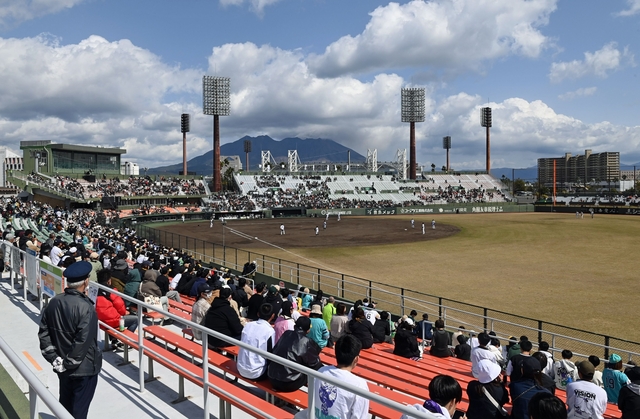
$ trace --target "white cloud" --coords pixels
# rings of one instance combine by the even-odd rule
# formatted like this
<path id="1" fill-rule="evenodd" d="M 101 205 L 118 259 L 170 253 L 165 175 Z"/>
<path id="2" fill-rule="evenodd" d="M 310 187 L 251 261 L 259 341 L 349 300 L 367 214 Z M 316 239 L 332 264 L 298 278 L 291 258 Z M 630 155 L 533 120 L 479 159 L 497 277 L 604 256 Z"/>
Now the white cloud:
<path id="1" fill-rule="evenodd" d="M 0 61 L 0 77 L 3 81 L 0 85 L 0 113 L 19 119 L 54 116 L 67 121 L 73 121 L 86 117 L 126 115 L 139 109 L 145 109 L 152 104 L 158 104 L 163 96 L 170 92 L 196 92 L 200 73 L 193 70 L 184 70 L 164 64 L 158 57 L 146 50 L 135 46 L 128 40 L 109 42 L 98 36 L 91 36 L 78 44 L 62 46 L 43 38 L 9 39 L 0 39 L 0 53 L 4 59 Z"/>
<path id="2" fill-rule="evenodd" d="M 606 78 L 610 73 L 619 69 L 627 63 L 633 65 L 634 58 L 627 48 L 622 51 L 618 50 L 616 42 L 610 42 L 594 53 L 588 52 L 584 53 L 584 60 L 575 60 L 568 62 L 562 62 L 552 63 L 549 75 L 550 80 L 555 83 L 559 82 L 565 79 L 577 79 L 585 76 L 592 75 L 602 78 Z"/>
<path id="3" fill-rule="evenodd" d="M 438 168 L 444 164 L 445 152 L 441 147 L 441 138 L 449 134 L 452 138 L 451 160 L 453 168 L 459 170 L 471 170 L 484 167 L 485 139 L 484 129 L 480 127 L 479 110 L 481 106 L 490 106 L 493 110 L 493 125 L 491 133 L 491 145 L 492 167 L 526 167 L 535 166 L 537 158 L 560 156 L 567 152 L 574 154 L 583 152 L 590 147 L 594 152 L 609 151 L 621 151 L 623 161 L 636 161 L 640 156 L 636 149 L 640 144 L 640 126 L 634 127 L 617 126 L 607 122 L 588 124 L 574 118 L 557 113 L 542 101 L 529 101 L 519 98 L 511 98 L 498 103 L 485 104 L 480 97 L 461 93 L 442 100 L 424 124 L 417 124 L 417 136 L 420 146 L 419 161 L 428 166 L 434 162 Z"/>
<path id="4" fill-rule="evenodd" d="M 2 0 L 0 3 L 0 29 L 5 29 L 19 24 L 25 21 L 31 20 L 45 15 L 57 13 L 65 9 L 70 8 L 84 1 L 85 0 Z"/>
<path id="5" fill-rule="evenodd" d="M 282 0 L 220 0 L 220 4 L 224 6 L 241 6 L 245 4 L 245 3 L 249 3 L 251 10 L 260 16 L 264 15 L 264 9 L 267 7 Z"/>
<path id="6" fill-rule="evenodd" d="M 193 157 L 211 150 L 211 117 L 203 115 L 201 109 L 201 78 L 205 71 L 179 68 L 165 64 L 159 57 L 124 40 L 113 42 L 94 36 L 77 44 L 62 46 L 48 39 L 0 39 L 0 80 L 0 144 L 17 150 L 20 140 L 51 140 L 62 143 L 119 146 L 128 149 L 124 160 L 137 162 L 142 167 L 154 167 L 177 163 L 181 156 L 180 113 L 192 114 L 191 131 L 188 135 L 188 156 Z M 223 143 L 237 140 L 245 135 L 267 134 L 276 139 L 295 136 L 303 138 L 329 138 L 363 153 L 369 148 L 377 148 L 381 160 L 391 160 L 397 148 L 409 148 L 409 125 L 400 121 L 400 89 L 407 81 L 395 74 L 379 73 L 366 82 L 349 76 L 321 79 L 311 71 L 304 53 L 248 43 L 224 45 L 213 49 L 209 61 L 209 73 L 232 77 L 231 116 L 221 118 L 221 135 Z M 587 148 L 634 153 L 640 148 L 640 127 L 621 127 L 607 123 L 587 124 L 565 115 L 558 114 L 542 102 L 514 98 L 493 104 L 492 153 L 494 164 L 520 166 L 533 165 L 538 157 L 574 153 Z M 421 164 L 442 166 L 444 157 L 440 142 L 445 135 L 453 136 L 452 163 L 456 169 L 476 169 L 484 167 L 484 131 L 479 122 L 479 108 L 484 105 L 482 97 L 463 92 L 444 98 L 438 96 L 437 86 L 427 85 L 426 122 L 417 124 L 418 160 Z"/>
<path id="7" fill-rule="evenodd" d="M 556 9 L 556 0 L 437 0 L 427 1 L 415 0 L 403 5 L 392 3 L 377 8 L 371 14 L 371 19 L 362 33 L 355 36 L 344 36 L 327 47 L 324 54 L 310 57 L 309 61 L 312 71 L 322 77 L 334 77 L 343 74 L 375 71 L 381 68 L 427 67 L 454 70 L 477 68 L 485 61 L 513 54 L 536 58 L 551 41 L 537 29 L 548 23 L 549 15 Z"/>
<path id="8" fill-rule="evenodd" d="M 558 96 L 559 99 L 564 100 L 570 100 L 581 97 L 585 97 L 594 95 L 597 91 L 597 87 L 589 87 L 587 88 L 580 88 L 574 91 L 564 93 Z"/>
<path id="9" fill-rule="evenodd" d="M 629 8 L 625 10 L 619 12 L 614 15 L 618 16 L 622 16 L 623 17 L 636 15 L 636 14 L 640 13 L 640 0 L 627 0 L 628 5 L 629 3 Z"/>

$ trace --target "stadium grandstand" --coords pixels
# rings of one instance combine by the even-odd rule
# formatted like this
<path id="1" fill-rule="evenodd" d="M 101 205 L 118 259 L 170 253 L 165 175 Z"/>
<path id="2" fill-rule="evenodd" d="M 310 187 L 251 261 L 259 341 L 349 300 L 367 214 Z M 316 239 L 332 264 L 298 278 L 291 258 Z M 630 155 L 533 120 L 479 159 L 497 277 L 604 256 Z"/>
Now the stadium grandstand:
<path id="1" fill-rule="evenodd" d="M 491 208 L 514 201 L 502 182 L 485 173 L 422 173 L 419 180 L 406 180 L 396 172 L 292 172 L 285 170 L 234 174 L 224 192 L 211 193 L 207 178 L 175 175 L 137 176 L 120 172 L 122 149 L 60 145 L 45 142 L 23 144 L 25 170 L 10 170 L 6 179 L 24 190 L 20 197 L 4 198 L 0 201 L 3 269 L 0 285 L 0 313 L 12 322 L 0 322 L 0 348 L 4 354 L 0 375 L 13 378 L 17 386 L 12 403 L 15 409 L 63 417 L 56 399 L 59 379 L 39 354 L 37 338 L 39 316 L 49 299 L 64 290 L 64 269 L 81 260 L 91 261 L 114 272 L 123 261 L 127 268 L 123 288 L 116 291 L 92 281 L 91 292 L 108 291 L 126 301 L 139 324 L 137 331 L 119 330 L 100 319 L 100 342 L 105 350 L 104 364 L 89 416 L 167 417 L 272 418 L 291 418 L 301 410 L 313 408 L 312 382 L 323 376 L 298 364 L 286 364 L 309 375 L 309 385 L 292 392 L 279 392 L 267 381 L 244 378 L 237 366 L 240 347 L 281 364 L 288 362 L 192 321 L 194 310 L 193 282 L 200 278 L 219 292 L 222 286 L 236 287 L 246 279 L 248 298 L 264 288 L 281 302 L 302 296 L 301 283 L 285 283 L 273 271 L 288 271 L 289 267 L 267 270 L 256 261 L 247 266 L 211 255 L 197 254 L 191 249 L 172 246 L 140 233 L 143 229 L 122 221 L 143 215 L 158 216 L 154 221 L 175 220 L 185 215 L 204 220 L 250 213 L 254 216 L 307 215 L 319 210 L 406 208 L 469 206 L 475 208 Z M 467 388 L 474 380 L 468 360 L 430 356 L 426 339 L 415 359 L 395 355 L 392 343 L 379 343 L 362 351 L 355 375 L 367 381 L 368 391 L 337 381 L 330 384 L 370 399 L 370 417 L 398 419 L 405 412 L 417 418 L 435 417 L 412 409 L 411 405 L 421 405 L 428 396 L 429 383 L 440 374 L 450 375 L 461 385 L 464 395 L 456 409 L 463 414 L 470 406 Z M 478 332 L 491 331 L 504 343 L 516 335 L 542 336 L 542 329 L 488 318 L 486 314 L 465 320 L 464 309 L 415 300 L 411 302 L 438 318 L 465 325 L 470 344 Z M 165 301 L 162 308 L 145 304 L 135 295 L 147 270 L 161 271 L 182 295 Z M 575 344 L 574 352 L 582 358 L 590 354 L 583 345 L 600 354 L 603 364 L 612 350 L 624 354 L 625 362 L 639 357 L 636 347 L 625 350 L 593 341 L 558 334 L 558 342 L 549 349 L 558 359 L 560 351 Z M 214 349 L 194 339 L 194 329 L 205 335 L 227 341 L 230 346 Z M 403 321 L 404 305 L 388 318 L 390 331 Z M 337 364 L 333 350 L 325 347 L 319 358 L 326 365 Z M 614 418 L 622 416 L 614 403 L 608 403 L 604 418 Z M 359 290 L 362 299 L 372 296 L 371 280 L 368 287 Z M 309 295 L 323 305 L 328 302 L 312 288 Z M 246 325 L 248 315 L 239 304 L 237 316 Z M 565 402 L 567 392 L 558 388 L 555 395 Z M 353 308 L 354 302 L 343 297 L 338 302 Z M 309 316 L 309 311 L 298 309 L 295 316 Z M 29 392 L 31 406 L 21 394 Z M 381 311 L 370 305 L 366 312 Z M 449 336 L 460 330 L 447 328 Z"/>
<path id="2" fill-rule="evenodd" d="M 165 310 L 149 305 L 145 314 L 141 302 L 125 291 L 112 293 L 131 303 L 130 310 L 137 313 L 140 326 L 136 332 L 120 331 L 101 321 L 100 340 L 105 349 L 113 349 L 116 341 L 116 351 L 106 351 L 98 392 L 91 407 L 91 417 L 101 417 L 100 411 L 132 416 L 182 417 L 209 416 L 210 411 L 222 418 L 263 417 L 287 418 L 311 406 L 313 402 L 305 386 L 293 392 L 278 392 L 267 382 L 247 379 L 238 370 L 238 352 L 242 347 L 277 362 L 286 362 L 191 321 L 195 297 L 186 288 L 179 301 L 168 300 Z M 185 277 L 203 276 L 207 283 L 221 282 L 236 286 L 244 268 L 217 261 L 197 260 L 189 250 L 171 248 L 140 236 L 135 230 L 113 224 L 117 212 L 80 208 L 69 210 L 44 203 L 13 198 L 2 200 L 3 257 L 6 269 L 2 276 L 0 297 L 3 317 L 13 319 L 0 325 L 0 347 L 10 361 L 1 362 L 23 392 L 32 391 L 50 407 L 39 406 L 39 412 L 53 412 L 60 408 L 50 393 L 57 394 L 57 377 L 38 354 L 37 339 L 38 316 L 48 298 L 63 290 L 64 267 L 82 260 L 94 260 L 114 270 L 123 259 L 129 270 L 140 270 L 140 276 L 129 276 L 127 282 L 144 276 L 146 270 L 167 268 L 167 278 L 172 281 L 178 273 Z M 377 343 L 372 348 L 363 350 L 355 374 L 367 381 L 369 392 L 338 382 L 332 384 L 372 399 L 368 407 L 371 417 L 398 418 L 407 405 L 421 404 L 428 395 L 429 382 L 441 374 L 451 375 L 465 390 L 473 380 L 470 362 L 453 357 L 439 358 L 432 356 L 421 345 L 421 359 L 410 359 L 394 354 L 393 343 Z M 240 182 L 252 183 L 248 192 L 267 193 L 269 188 L 298 188 L 301 197 L 319 189 L 332 190 L 329 184 L 341 182 L 362 189 L 373 186 L 376 195 L 384 190 L 394 197 L 406 194 L 391 177 L 360 176 L 341 180 L 335 176 L 314 175 L 309 177 L 246 175 L 238 178 Z M 409 193 L 410 201 L 421 199 L 424 194 L 463 179 L 434 177 Z M 217 352 L 192 339 L 193 329 L 228 340 L 231 345 Z M 502 329 L 496 321 L 495 336 L 506 343 L 518 328 L 510 324 Z M 35 266 L 53 273 L 60 269 L 59 278 L 54 283 L 40 282 Z M 59 269 L 50 263 L 51 247 L 45 246 L 50 239 L 62 255 Z M 468 177 L 463 180 L 487 191 L 491 182 L 483 177 Z M 335 365 L 333 350 L 327 348 L 321 352 L 320 359 L 324 364 Z M 605 418 L 621 417 L 615 404 L 608 403 Z M 471 402 L 465 392 L 456 409 L 464 413 Z M 467 332 L 476 333 L 482 331 L 482 324 L 468 322 Z M 314 379 L 323 377 L 316 372 L 293 364 Z M 392 313 L 389 328 L 402 321 L 398 313 Z M 248 276 L 249 294 L 255 293 L 257 284 Z M 567 397 L 564 390 L 556 388 L 556 396 L 565 402 Z M 520 330 L 533 335 L 536 331 L 523 325 Z M 36 240 L 24 240 L 31 230 L 35 233 Z M 167 377 L 158 385 L 151 380 L 158 376 Z M 111 290 L 93 282 L 93 289 Z M 557 355 L 562 348 L 551 347 L 550 351 Z M 414 412 L 413 417 L 434 417 Z M 48 390 L 32 380 L 48 384 Z M 297 315 L 306 316 L 308 312 L 301 309 Z M 277 285 L 279 279 L 273 278 L 270 284 Z M 363 290 L 362 297 L 370 295 L 370 291 Z M 455 310 L 452 306 L 448 311 L 450 317 Z M 210 369 L 201 368 L 206 361 Z M 14 350 L 24 351 L 19 357 Z M 616 349 L 607 347 L 603 353 Z M 576 339 L 576 348 L 582 340 Z M 450 334 L 459 330 L 449 329 Z"/>

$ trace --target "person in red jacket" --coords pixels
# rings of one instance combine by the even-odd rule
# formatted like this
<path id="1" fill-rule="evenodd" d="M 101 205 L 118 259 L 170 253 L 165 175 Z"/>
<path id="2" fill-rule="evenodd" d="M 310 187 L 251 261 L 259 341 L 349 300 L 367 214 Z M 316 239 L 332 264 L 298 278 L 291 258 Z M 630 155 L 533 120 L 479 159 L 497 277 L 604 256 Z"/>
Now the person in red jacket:
<path id="1" fill-rule="evenodd" d="M 126 309 L 125 304 L 122 298 L 103 289 L 99 289 L 96 301 L 96 311 L 99 320 L 116 329 L 119 327 L 120 318 L 124 317 L 124 325 L 130 332 L 135 332 L 138 326 L 138 317 L 130 314 Z M 103 269 L 97 272 L 98 283 L 111 288 L 111 273 L 109 269 Z"/>

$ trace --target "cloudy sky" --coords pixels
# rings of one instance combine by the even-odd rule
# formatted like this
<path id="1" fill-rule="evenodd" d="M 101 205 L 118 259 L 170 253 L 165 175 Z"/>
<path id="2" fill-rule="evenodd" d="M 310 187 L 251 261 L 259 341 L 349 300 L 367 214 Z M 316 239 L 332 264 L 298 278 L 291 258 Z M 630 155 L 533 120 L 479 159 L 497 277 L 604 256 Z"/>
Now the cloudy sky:
<path id="1" fill-rule="evenodd" d="M 452 136 L 451 162 L 454 170 L 484 168 L 484 131 L 479 122 L 479 107 L 493 107 L 492 167 L 533 167 L 537 158 L 582 153 L 588 148 L 596 151 L 620 151 L 622 163 L 640 162 L 640 77 L 640 0 L 443 0 L 388 2 L 373 0 L 0 0 L 0 144 L 18 152 L 21 139 L 125 147 L 126 159 L 150 167 L 181 162 L 180 113 L 192 114 L 188 151 L 190 158 L 210 150 L 212 142 L 212 117 L 202 114 L 202 75 L 214 75 L 231 77 L 231 116 L 221 118 L 221 142 L 232 142 L 243 136 L 265 134 L 273 137 L 330 138 L 363 154 L 375 147 L 381 160 L 391 160 L 399 148 L 409 148 L 409 126 L 400 119 L 401 87 L 426 87 L 426 121 L 417 125 L 418 163 L 444 165 L 443 136 Z"/>

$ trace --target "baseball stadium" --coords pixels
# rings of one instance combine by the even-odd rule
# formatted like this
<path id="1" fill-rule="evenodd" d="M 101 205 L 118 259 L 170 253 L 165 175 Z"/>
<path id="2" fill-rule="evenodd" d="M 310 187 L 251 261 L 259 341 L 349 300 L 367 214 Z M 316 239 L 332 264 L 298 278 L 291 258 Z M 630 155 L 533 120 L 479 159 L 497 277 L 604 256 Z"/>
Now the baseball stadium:
<path id="1" fill-rule="evenodd" d="M 447 335 L 463 332 L 469 342 L 490 331 L 504 348 L 528 339 L 536 352 L 544 341 L 552 358 L 559 360 L 564 349 L 572 351 L 574 363 L 595 356 L 605 367 L 614 355 L 631 367 L 640 355 L 640 333 L 623 320 L 633 311 L 634 259 L 630 256 L 640 229 L 635 218 L 639 203 L 623 196 L 520 200 L 504 182 L 491 176 L 489 170 L 476 172 L 420 171 L 404 155 L 395 162 L 377 163 L 375 151 L 369 153 L 365 164 L 302 165 L 293 150 L 287 164 L 268 164 L 271 157 L 263 152 L 262 170 L 254 172 L 236 171 L 222 189 L 220 170 L 211 177 L 164 175 L 124 175 L 118 170 L 124 150 L 39 142 L 24 142 L 24 170 L 6 173 L 18 194 L 4 199 L 0 226 L 4 232 L 3 312 L 29 331 L 38 326 L 34 320 L 49 300 L 64 290 L 64 271 L 51 262 L 56 248 L 61 252 L 60 264 L 87 259 L 116 271 L 121 257 L 129 270 L 167 269 L 169 280 L 190 273 L 222 279 L 235 287 L 246 280 L 251 291 L 277 288 L 297 297 L 307 293 L 351 307 L 368 302 L 367 313 L 389 313 L 389 326 L 401 325 L 408 315 L 443 321 Z M 176 417 L 292 417 L 314 406 L 304 387 L 290 393 L 279 392 L 268 384 L 244 377 L 238 370 L 238 351 L 252 348 L 236 340 L 220 351 L 193 339 L 193 329 L 203 328 L 202 333 L 216 333 L 193 321 L 194 296 L 186 293 L 158 308 L 117 289 L 116 293 L 138 310 L 137 333 L 100 321 L 106 383 L 98 389 L 132 398 L 128 406 L 143 416 Z M 470 362 L 453 356 L 456 342 L 449 342 L 452 357 L 440 358 L 430 355 L 428 341 L 423 334 L 419 357 L 409 359 L 395 355 L 392 339 L 363 351 L 356 374 L 368 381 L 371 417 L 399 418 L 406 407 L 423 402 L 431 380 L 439 374 L 452 375 L 465 390 L 473 379 Z M 42 371 L 37 347 L 8 323 L 1 328 L 5 344 L 23 351 L 33 371 Z M 319 357 L 325 365 L 335 362 L 331 349 L 325 348 Z M 454 417 L 462 417 L 471 402 L 464 395 Z M 54 415 L 59 415 L 43 390 L 36 393 Z M 616 405 L 608 403 L 605 417 L 621 417 Z M 96 293 L 111 289 L 98 282 L 91 283 Z M 160 384 L 154 383 L 156 375 L 173 377 Z M 555 395 L 565 401 L 565 390 L 558 388 Z M 45 378 L 55 394 L 55 379 Z M 124 394 L 118 386 L 131 387 Z M 422 412 L 414 417 L 433 417 Z"/>

